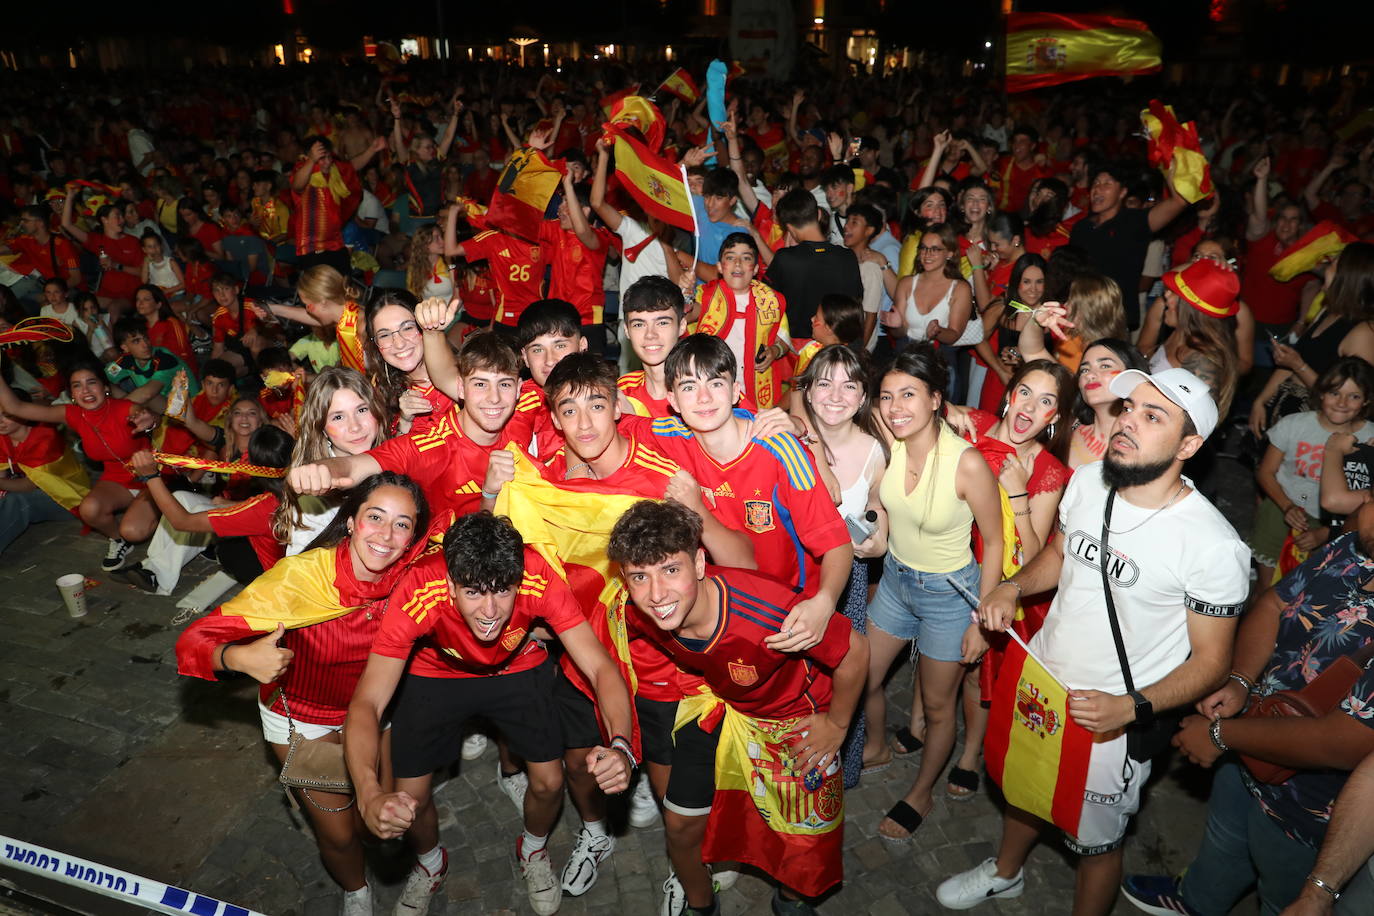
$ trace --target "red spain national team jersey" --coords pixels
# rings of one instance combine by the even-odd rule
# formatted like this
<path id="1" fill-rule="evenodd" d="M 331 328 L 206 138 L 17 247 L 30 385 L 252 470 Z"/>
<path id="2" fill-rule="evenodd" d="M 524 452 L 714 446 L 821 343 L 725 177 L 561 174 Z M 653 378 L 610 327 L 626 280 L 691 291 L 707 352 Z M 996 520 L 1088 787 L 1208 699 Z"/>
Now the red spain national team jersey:
<path id="1" fill-rule="evenodd" d="M 620 392 L 625 395 L 636 415 L 650 418 L 669 417 L 673 416 L 673 411 L 667 399 L 656 398 L 648 391 L 646 373 L 643 369 L 620 375 L 617 385 Z"/>
<path id="2" fill-rule="evenodd" d="M 0 436 L 0 461 L 8 465 L 14 474 L 22 473 L 21 468 L 38 468 L 58 460 L 66 453 L 66 442 L 56 428 L 48 424 L 39 423 L 31 426 L 27 435 L 22 441 L 16 444 L 7 436 Z"/>
<path id="3" fill-rule="evenodd" d="M 509 674 L 532 669 L 548 658 L 543 644 L 529 636 L 536 620 L 544 620 L 558 635 L 585 621 L 570 590 L 535 550 L 524 548 L 524 573 L 519 584 L 512 615 L 494 642 L 480 642 L 458 610 L 447 584 L 447 569 L 442 551 L 429 552 L 410 568 L 396 586 L 394 606 L 385 617 L 373 643 L 372 652 L 389 658 L 408 659 L 417 641 L 420 646 L 409 666 L 409 673 L 420 677 L 461 678 Z"/>
<path id="4" fill-rule="evenodd" d="M 541 224 L 539 241 L 545 248 L 552 266 L 549 295 L 569 302 L 575 306 L 583 325 L 602 323 L 605 298 L 603 278 L 607 258 L 614 236 L 603 227 L 592 227 L 599 240 L 599 249 L 590 249 L 585 245 L 575 231 L 563 228 L 557 220 L 546 220 Z"/>
<path id="5" fill-rule="evenodd" d="M 490 272 L 500 294 L 500 305 L 496 313 L 499 323 L 514 327 L 524 309 L 541 297 L 545 264 L 543 247 L 494 230 L 488 230 L 463 243 L 465 259 L 469 261 L 487 260 Z"/>
<path id="6" fill-rule="evenodd" d="M 240 314 L 236 316 L 231 314 L 227 308 L 220 306 L 212 315 L 212 339 L 214 343 L 222 343 L 229 339 L 236 339 L 255 329 L 258 323 L 258 319 L 255 312 L 245 303 L 241 302 L 239 306 Z"/>
<path id="7" fill-rule="evenodd" d="M 214 534 L 220 537 L 242 536 L 247 538 L 264 571 L 272 568 L 285 554 L 285 546 L 277 542 L 272 533 L 272 516 L 279 504 L 278 496 L 269 492 L 264 492 L 234 505 L 210 510 L 207 514 L 207 519 Z"/>
<path id="8" fill-rule="evenodd" d="M 658 629 L 652 621 L 635 616 L 633 626 L 653 640 L 683 669 L 700 674 L 714 693 L 738 712 L 760 718 L 783 719 L 827 711 L 833 693 L 832 673 L 849 651 L 851 624 L 843 614 L 832 615 L 819 645 L 800 653 L 785 653 L 766 647 L 763 640 L 780 632 L 784 619 L 799 598 L 787 585 L 753 571 L 708 565 L 706 575 L 719 588 L 718 619 L 713 635 L 707 640 L 688 640 Z M 698 601 L 707 600 L 704 581 L 699 587 Z"/>
<path id="9" fill-rule="evenodd" d="M 780 581 L 793 584 L 798 594 L 809 597 L 819 589 L 820 557 L 828 550 L 851 543 L 848 531 L 825 487 L 819 483 L 812 457 L 791 433 L 751 441 L 737 458 L 722 464 L 710 457 L 680 418 L 670 417 L 650 421 L 659 449 L 689 472 L 701 486 L 704 501 L 714 516 L 729 528 L 747 533 L 752 542 L 759 571 Z M 636 418 L 629 418 L 632 423 L 643 423 Z"/>
<path id="10" fill-rule="evenodd" d="M 419 435 L 429 432 L 438 426 L 440 422 L 454 410 L 455 402 L 431 384 L 417 385 L 412 384 L 408 390 L 426 399 L 432 407 L 429 413 L 417 415 L 413 418 L 410 433 Z"/>
<path id="11" fill-rule="evenodd" d="M 454 519 L 480 509 L 481 491 L 491 451 L 505 445 L 504 437 L 489 447 L 478 445 L 464 434 L 455 411 L 447 414 L 426 433 L 414 433 L 390 439 L 368 452 L 384 470 L 408 475 L 418 483 L 428 499 L 436 519 L 442 518 L 445 511 L 451 511 Z"/>
<path id="12" fill-rule="evenodd" d="M 102 480 L 111 481 L 129 489 L 145 490 L 146 485 L 135 480 L 132 471 L 126 463 L 137 451 L 151 449 L 151 444 L 146 434 L 135 435 L 128 420 L 136 404 L 127 399 L 108 398 L 100 408 L 89 410 L 71 404 L 65 405 L 65 423 L 79 436 L 86 458 L 103 463 Z"/>
<path id="13" fill-rule="evenodd" d="M 546 460 L 564 446 L 565 441 L 561 432 L 553 425 L 542 388 L 530 378 L 522 383 L 514 414 L 503 431 L 506 438 L 529 450 L 536 458 Z"/>
<path id="14" fill-rule="evenodd" d="M 609 476 L 599 479 L 581 478 L 565 481 L 568 459 L 565 449 L 558 450 L 547 467 L 546 475 L 561 487 L 574 491 L 636 495 L 655 500 L 663 498 L 669 482 L 679 469 L 678 465 L 652 448 L 653 436 L 642 435 L 628 435 L 629 447 L 624 464 Z M 638 683 L 637 694 L 656 701 L 675 702 L 682 697 L 677 666 L 654 642 L 641 638 L 632 638 L 629 643 L 631 661 Z M 585 614 L 595 607 L 600 589 L 597 585 L 595 594 L 584 594 L 579 590 L 574 591 Z M 569 569 L 569 580 L 577 585 L 576 569 Z M 566 655 L 560 660 L 566 671 L 569 667 L 570 661 Z M 583 680 L 568 671 L 575 684 Z"/>

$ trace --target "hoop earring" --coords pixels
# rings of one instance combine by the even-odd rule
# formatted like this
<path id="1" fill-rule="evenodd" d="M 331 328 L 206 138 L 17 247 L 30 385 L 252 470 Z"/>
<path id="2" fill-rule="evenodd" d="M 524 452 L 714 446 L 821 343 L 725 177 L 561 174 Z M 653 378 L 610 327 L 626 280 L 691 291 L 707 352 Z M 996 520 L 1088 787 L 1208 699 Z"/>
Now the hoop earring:
<path id="1" fill-rule="evenodd" d="M 1056 424 L 1052 423 L 1047 426 L 1049 437 L 1051 440 L 1055 437 L 1055 425 Z"/>

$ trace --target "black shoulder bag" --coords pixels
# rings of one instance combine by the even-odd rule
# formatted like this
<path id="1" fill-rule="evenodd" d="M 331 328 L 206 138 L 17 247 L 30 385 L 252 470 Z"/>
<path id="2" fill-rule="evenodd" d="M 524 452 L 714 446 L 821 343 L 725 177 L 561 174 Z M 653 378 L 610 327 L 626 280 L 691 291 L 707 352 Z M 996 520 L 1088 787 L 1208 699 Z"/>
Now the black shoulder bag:
<path id="1" fill-rule="evenodd" d="M 1131 724 L 1127 726 L 1127 753 L 1130 758 L 1139 762 L 1149 761 L 1166 750 L 1181 721 L 1182 712 L 1157 713 L 1148 725 Z M 1109 544 L 1109 525 L 1117 492 L 1113 487 L 1108 492 L 1104 513 L 1100 543 L 1100 567 L 1108 617 L 1127 693 L 1134 691 L 1135 687 L 1114 603 L 1108 569 L 1110 553 Z"/>

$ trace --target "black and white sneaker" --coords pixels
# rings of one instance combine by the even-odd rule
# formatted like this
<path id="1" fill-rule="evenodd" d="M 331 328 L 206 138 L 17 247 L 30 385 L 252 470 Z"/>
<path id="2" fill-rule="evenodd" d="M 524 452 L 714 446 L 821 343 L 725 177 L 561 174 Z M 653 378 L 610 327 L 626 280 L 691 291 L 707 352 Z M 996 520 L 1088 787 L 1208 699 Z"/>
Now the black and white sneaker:
<path id="1" fill-rule="evenodd" d="M 1024 875 L 1021 870 L 1012 878 L 997 877 L 997 867 L 995 858 L 989 858 L 979 865 L 948 879 L 937 887 L 936 896 L 940 904 L 949 909 L 968 909 L 988 900 L 997 899 L 1007 899 L 1021 896 L 1025 888 Z"/>
<path id="2" fill-rule="evenodd" d="M 147 594 L 154 595 L 158 594 L 158 583 L 155 575 L 140 565 L 133 565 L 117 572 L 117 576 Z"/>
<path id="3" fill-rule="evenodd" d="M 107 551 L 102 563 L 102 571 L 113 572 L 122 569 L 129 554 L 134 546 L 122 538 L 113 538 L 108 541 Z"/>

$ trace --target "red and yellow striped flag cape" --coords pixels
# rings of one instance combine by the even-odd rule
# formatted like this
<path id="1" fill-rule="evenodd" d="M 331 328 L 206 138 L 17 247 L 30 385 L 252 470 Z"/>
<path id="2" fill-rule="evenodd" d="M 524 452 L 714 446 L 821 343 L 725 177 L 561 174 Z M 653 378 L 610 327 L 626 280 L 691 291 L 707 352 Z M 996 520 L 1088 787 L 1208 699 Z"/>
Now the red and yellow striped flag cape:
<path id="1" fill-rule="evenodd" d="M 1160 41 L 1143 22 L 1101 15 L 1065 15 L 1050 13 L 1012 13 L 1007 16 L 1005 43 L 1006 92 L 1021 92 L 1092 77 L 1145 74 L 1159 71 L 1162 65 Z"/>
<path id="2" fill-rule="evenodd" d="M 654 94 L 665 93 L 671 95 L 689 105 L 694 105 L 700 97 L 700 90 L 690 73 L 684 68 L 679 68 L 667 77 L 659 87 Z"/>
<path id="3" fill-rule="evenodd" d="M 1008 631 L 1011 636 L 994 689 L 984 747 L 985 761 L 989 775 L 1001 788 L 1008 803 L 1056 825 L 1073 837 L 1078 834 L 1093 736 L 1067 714 L 1068 690 L 1032 655 L 1015 631 Z"/>
<path id="4" fill-rule="evenodd" d="M 1270 276 L 1281 282 L 1286 282 L 1305 272 L 1312 270 L 1326 258 L 1338 253 L 1349 243 L 1357 241 L 1357 237 L 1338 224 L 1330 220 L 1322 220 L 1304 235 L 1287 248 L 1280 259 L 1269 269 Z"/>
<path id="5" fill-rule="evenodd" d="M 515 458 L 515 478 L 503 486 L 495 506 L 495 513 L 508 516 L 528 546 L 536 550 L 569 585 L 602 644 L 606 647 L 633 695 L 637 683 L 631 662 L 626 618 L 627 592 L 618 570 L 606 555 L 611 529 L 623 513 L 644 498 L 636 495 L 566 489 L 544 478 L 531 460 L 517 446 L 507 446 Z M 576 669 L 569 676 L 586 695 L 595 697 L 590 685 Z"/>
<path id="6" fill-rule="evenodd" d="M 677 166 L 650 150 L 644 143 L 626 131 L 622 125 L 607 124 L 608 135 L 613 138 L 616 175 L 621 183 L 647 213 L 671 225 L 695 233 L 695 223 L 690 196 Z"/>
<path id="7" fill-rule="evenodd" d="M 716 783 L 702 851 L 703 862 L 738 861 L 759 867 L 780 883 L 808 897 L 820 895 L 843 880 L 844 791 L 840 761 L 837 756 L 823 772 L 798 770 L 796 752 L 788 742 L 800 719 L 762 719 L 741 714 L 719 699 L 704 686 L 679 702 L 674 731 L 699 723 L 708 730 L 721 722 L 715 762 Z"/>
<path id="8" fill-rule="evenodd" d="M 485 216 L 486 225 L 534 242 L 539 238 L 540 227 L 551 199 L 559 187 L 566 167 L 561 163 L 551 163 L 541 151 L 527 147 L 516 151 L 509 159 L 499 178 Z"/>
<path id="9" fill-rule="evenodd" d="M 1163 171 L 1174 168 L 1173 184 L 1180 196 L 1190 204 L 1212 196 L 1213 190 L 1210 164 L 1202 150 L 1195 122 L 1179 123 L 1172 108 L 1152 98 L 1147 109 L 1141 112 L 1141 120 L 1149 136 L 1147 157 L 1151 165 Z"/>
<path id="10" fill-rule="evenodd" d="M 46 424 L 39 424 L 32 428 L 24 444 L 23 461 L 7 437 L 0 441 L 0 466 L 8 465 L 11 473 L 20 472 L 40 490 L 65 509 L 74 513 L 91 489 L 91 484 L 86 470 L 62 437 L 54 428 Z"/>
<path id="11" fill-rule="evenodd" d="M 154 452 L 154 458 L 159 464 L 195 470 L 203 470 L 220 474 L 241 474 L 254 477 L 276 479 L 284 477 L 288 469 L 252 464 L 240 461 L 229 462 L 192 456 L 159 452 Z"/>

